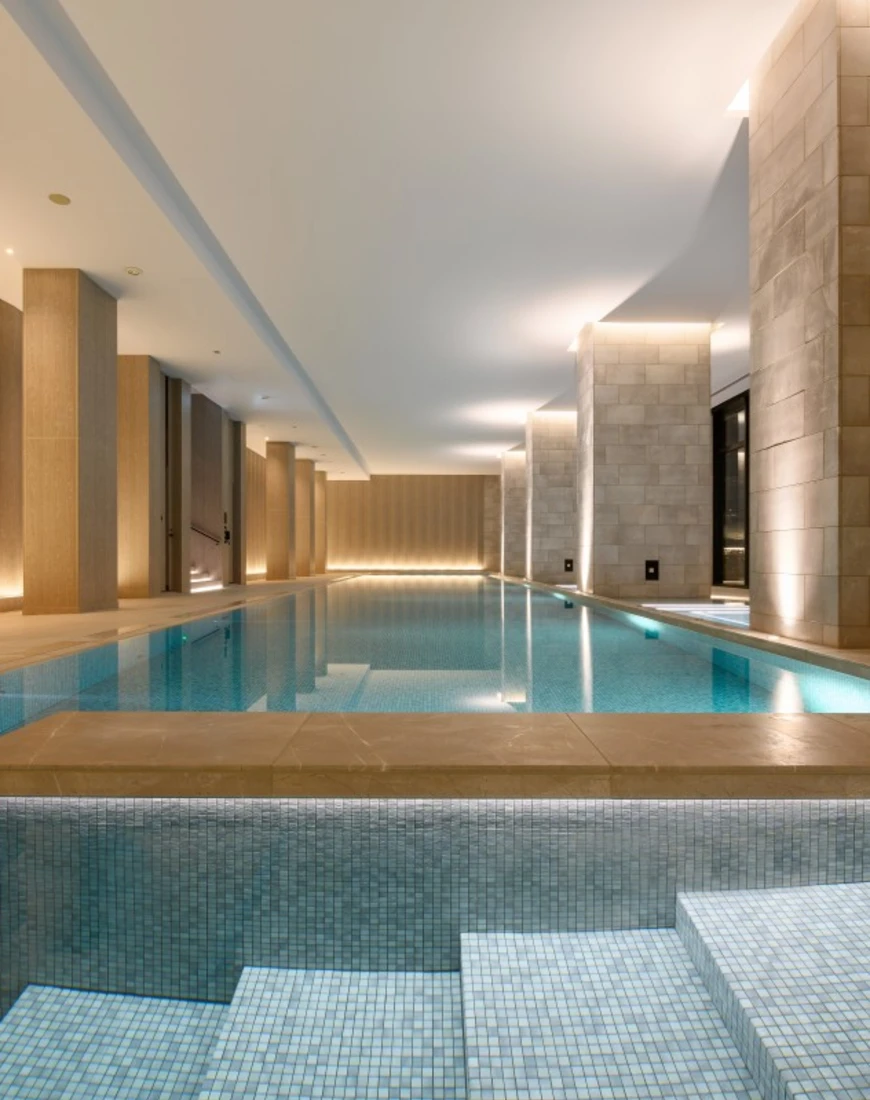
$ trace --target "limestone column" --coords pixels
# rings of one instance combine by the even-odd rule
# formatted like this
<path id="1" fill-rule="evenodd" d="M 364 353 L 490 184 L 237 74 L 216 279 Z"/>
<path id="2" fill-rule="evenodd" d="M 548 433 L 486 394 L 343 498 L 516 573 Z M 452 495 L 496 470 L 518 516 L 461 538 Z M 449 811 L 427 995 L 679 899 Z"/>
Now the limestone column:
<path id="1" fill-rule="evenodd" d="M 295 457 L 295 445 L 288 442 L 269 442 L 266 446 L 266 556 L 267 580 L 287 580 L 296 578 Z"/>
<path id="2" fill-rule="evenodd" d="M 576 478 L 577 454 L 577 416 L 575 411 L 539 410 L 528 415 L 526 430 L 526 555 L 525 574 L 528 579 L 550 584 L 573 584 L 575 580 L 575 564 L 577 541 L 577 501 Z"/>
<path id="3" fill-rule="evenodd" d="M 0 300 L 0 607 L 9 609 L 20 606 L 23 588 L 23 546 L 22 535 L 23 515 L 22 434 L 23 412 L 22 387 L 22 313 L 14 307 Z"/>
<path id="4" fill-rule="evenodd" d="M 752 82 L 750 125 L 752 356 L 750 415 L 750 564 L 751 622 L 757 630 L 845 648 L 870 646 L 870 108 L 870 15 L 866 2 L 819 0 L 800 4 L 768 52 Z"/>
<path id="5" fill-rule="evenodd" d="M 314 490 L 314 564 L 313 571 L 317 574 L 325 574 L 327 570 L 327 490 L 327 475 L 325 471 L 315 471 Z"/>
<path id="6" fill-rule="evenodd" d="M 168 566 L 168 587 L 171 592 L 190 593 L 191 461 L 191 386 L 181 379 L 171 378 L 166 380 L 167 482 L 168 537 L 167 542 Z"/>
<path id="7" fill-rule="evenodd" d="M 143 355 L 118 357 L 118 589 L 120 597 L 139 598 L 158 596 L 164 589 L 166 584 L 166 551 L 165 502 L 166 480 L 165 397 L 164 379 L 156 359 Z"/>
<path id="8" fill-rule="evenodd" d="M 501 567 L 501 479 L 499 475 L 484 475 L 483 480 L 483 567 L 486 572 L 497 573 Z"/>
<path id="9" fill-rule="evenodd" d="M 309 576 L 313 571 L 314 545 L 314 490 L 315 482 L 314 461 L 307 459 L 297 459 L 295 464 L 296 564 L 296 575 L 300 577 Z"/>
<path id="10" fill-rule="evenodd" d="M 117 301 L 76 269 L 29 269 L 24 272 L 23 360 L 24 376 L 24 611 L 29 614 L 92 611 L 118 606 L 117 467 Z"/>
<path id="11" fill-rule="evenodd" d="M 526 555 L 526 451 L 514 449 L 503 454 L 501 478 L 501 573 L 507 576 L 520 577 L 525 576 Z"/>
<path id="12" fill-rule="evenodd" d="M 709 597 L 712 580 L 712 462 L 710 392 L 710 326 L 705 324 L 595 324 L 586 326 L 580 336 L 577 363 L 578 409 L 577 511 L 578 519 L 577 582 L 582 591 L 613 597 Z"/>

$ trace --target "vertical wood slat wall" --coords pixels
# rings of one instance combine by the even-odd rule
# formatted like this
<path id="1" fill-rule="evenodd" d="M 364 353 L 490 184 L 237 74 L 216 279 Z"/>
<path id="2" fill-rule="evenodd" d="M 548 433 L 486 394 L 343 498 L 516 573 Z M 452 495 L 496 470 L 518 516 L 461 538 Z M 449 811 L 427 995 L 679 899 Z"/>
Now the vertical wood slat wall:
<path id="1" fill-rule="evenodd" d="M 246 493 L 245 503 L 246 521 L 247 577 L 265 577 L 266 569 L 266 458 L 248 448 L 245 453 Z"/>
<path id="2" fill-rule="evenodd" d="M 327 484 L 328 565 L 330 569 L 483 569 L 487 564 L 483 548 L 492 538 L 485 538 L 485 496 L 488 479 L 486 475 L 379 475 L 365 481 L 332 481 Z"/>

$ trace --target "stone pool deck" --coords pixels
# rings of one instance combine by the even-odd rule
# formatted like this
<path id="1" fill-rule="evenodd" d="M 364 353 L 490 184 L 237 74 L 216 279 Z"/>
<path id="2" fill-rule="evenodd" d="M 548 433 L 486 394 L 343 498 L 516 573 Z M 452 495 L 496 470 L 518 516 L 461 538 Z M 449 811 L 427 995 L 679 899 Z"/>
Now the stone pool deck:
<path id="1" fill-rule="evenodd" d="M 0 738 L 0 796 L 210 797 L 569 798 L 870 798 L 870 716 L 703 714 L 368 714 L 69 712 L 46 717 Z"/>

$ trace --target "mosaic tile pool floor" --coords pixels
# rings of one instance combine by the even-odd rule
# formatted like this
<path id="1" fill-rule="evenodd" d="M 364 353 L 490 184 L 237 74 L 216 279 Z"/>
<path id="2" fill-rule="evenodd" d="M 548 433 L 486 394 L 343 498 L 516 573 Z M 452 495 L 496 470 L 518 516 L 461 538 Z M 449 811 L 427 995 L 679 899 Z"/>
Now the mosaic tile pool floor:
<path id="1" fill-rule="evenodd" d="M 856 1100 L 870 1095 L 870 883 L 681 896 L 677 925 L 729 1028 L 768 1098 L 804 1097 Z"/>
<path id="2" fill-rule="evenodd" d="M 493 1100 L 507 1096 L 528 1100 L 685 1098 L 702 1096 L 723 1100 L 760 1097 L 675 931 L 649 931 L 522 935 L 463 935 L 462 940 L 463 1004 L 470 1100 Z"/>
<path id="3" fill-rule="evenodd" d="M 0 1025 L 0 1095 L 6 1100 L 166 1100 L 193 1100 L 198 1095 L 207 1059 L 227 1010 L 223 1005 L 75 991 L 34 985 L 26 989 Z"/>
<path id="4" fill-rule="evenodd" d="M 0 1024 L 0 1096 L 5 1100 L 439 1100 L 779 1100 L 857 1100 L 870 1095 L 870 883 L 681 895 L 676 928 L 576 933 L 477 933 L 461 935 L 461 973 L 244 969 L 229 1006 L 28 986 Z"/>
<path id="5" fill-rule="evenodd" d="M 245 968 L 215 1050 L 200 1100 L 331 1098 L 335 1100 L 461 1100 L 465 1095 L 465 1082 L 459 974 L 334 972 Z"/>

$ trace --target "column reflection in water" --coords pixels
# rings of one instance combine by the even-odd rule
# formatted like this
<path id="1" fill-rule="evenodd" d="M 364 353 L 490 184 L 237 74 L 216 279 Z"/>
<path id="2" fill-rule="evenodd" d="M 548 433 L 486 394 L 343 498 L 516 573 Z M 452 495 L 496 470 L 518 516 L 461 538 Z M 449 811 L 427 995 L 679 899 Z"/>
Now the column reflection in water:
<path id="1" fill-rule="evenodd" d="M 518 711 L 527 711 L 531 709 L 530 690 L 530 668 L 529 663 L 531 655 L 530 633 L 531 629 L 531 611 L 528 599 L 530 593 L 516 585 L 501 584 L 502 689 L 502 700 Z"/>
<path id="2" fill-rule="evenodd" d="M 529 591 L 528 634 L 531 648 L 530 667 L 530 709 L 548 712 L 576 712 L 582 709 L 582 695 L 580 683 L 580 619 L 576 608 L 568 605 L 562 598 L 544 597 Z"/>
<path id="3" fill-rule="evenodd" d="M 305 590 L 296 595 L 296 689 L 298 693 L 309 695 L 315 693 L 316 637 L 315 607 L 312 590 Z"/>
<path id="4" fill-rule="evenodd" d="M 591 631 L 591 614 L 588 607 L 583 607 L 580 612 L 580 700 L 579 711 L 586 713 L 594 713 L 593 666 Z"/>
<path id="5" fill-rule="evenodd" d="M 297 687 L 297 639 L 296 606 L 298 594 L 267 608 L 266 637 L 266 709 L 270 711 L 295 711 Z"/>
<path id="6" fill-rule="evenodd" d="M 324 677 L 328 675 L 327 622 L 327 610 L 328 590 L 327 586 L 322 586 L 315 589 L 312 594 L 314 606 L 314 653 L 315 677 Z"/>

